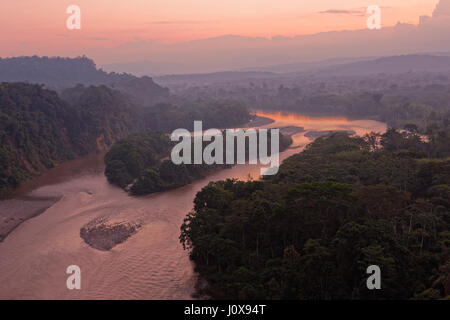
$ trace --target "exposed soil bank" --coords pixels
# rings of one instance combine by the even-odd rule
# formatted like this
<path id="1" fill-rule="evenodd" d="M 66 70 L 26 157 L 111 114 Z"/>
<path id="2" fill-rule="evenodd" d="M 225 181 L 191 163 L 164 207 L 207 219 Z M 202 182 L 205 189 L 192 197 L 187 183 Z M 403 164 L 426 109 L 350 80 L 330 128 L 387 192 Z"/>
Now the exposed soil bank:
<path id="1" fill-rule="evenodd" d="M 20 198 L 12 199 L 8 201 L 0 201 L 0 243 L 8 236 L 8 234 L 23 222 L 42 213 L 58 201 L 61 197 L 22 197 Z"/>

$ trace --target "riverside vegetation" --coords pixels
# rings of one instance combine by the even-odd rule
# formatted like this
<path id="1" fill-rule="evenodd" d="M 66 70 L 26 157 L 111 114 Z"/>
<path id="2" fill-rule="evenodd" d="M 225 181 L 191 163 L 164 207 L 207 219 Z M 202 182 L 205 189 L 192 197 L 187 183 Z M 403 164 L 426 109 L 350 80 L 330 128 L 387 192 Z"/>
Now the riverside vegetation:
<path id="1" fill-rule="evenodd" d="M 232 165 L 222 164 L 181 164 L 177 165 L 168 159 L 171 150 L 175 143 L 170 141 L 169 137 L 161 133 L 147 132 L 132 135 L 114 144 L 110 151 L 105 155 L 105 174 L 109 182 L 118 186 L 128 191 L 134 195 L 142 195 L 171 189 L 185 185 L 197 179 L 205 177 L 207 174 L 219 169 L 228 168 Z M 280 151 L 285 150 L 292 142 L 291 138 L 280 133 L 279 140 L 279 145 Z M 270 130 L 269 131 L 267 144 L 270 153 L 271 138 Z M 237 156 L 237 144 L 234 142 L 235 154 L 235 159 Z M 209 143 L 203 140 L 203 150 Z M 224 138 L 224 142 L 223 150 L 226 150 L 226 142 Z M 246 147 L 248 147 L 248 139 L 246 139 Z M 246 150 L 246 156 L 248 159 L 248 149 Z M 225 163 L 225 154 L 224 159 L 223 163 Z M 192 153 L 191 157 L 193 161 Z"/>
<path id="2" fill-rule="evenodd" d="M 222 126 L 237 125 L 250 121 L 250 115 L 245 105 L 227 100 L 217 100 L 186 102 L 180 105 L 170 103 L 147 106 L 136 105 L 123 93 L 106 86 L 87 86 L 79 85 L 63 90 L 59 94 L 40 85 L 21 83 L 1 83 L 0 91 L 0 197 L 5 196 L 21 182 L 34 176 L 65 161 L 94 152 L 108 150 L 114 143 L 135 133 L 151 130 L 156 131 L 169 132 L 175 128 L 192 126 L 194 120 L 204 120 L 207 126 Z"/>
<path id="3" fill-rule="evenodd" d="M 432 137 L 426 143 L 413 133 L 399 133 L 394 129 L 382 135 L 373 134 L 365 137 L 350 137 L 342 132 L 319 138 L 301 153 L 290 157 L 283 162 L 277 175 L 267 177 L 262 181 L 245 182 L 233 180 L 212 182 L 198 193 L 194 201 L 194 209 L 187 216 L 181 228 L 180 241 L 190 254 L 201 277 L 207 280 L 208 286 L 198 292 L 216 299 L 431 299 L 450 298 L 450 182 L 450 145 L 447 139 L 445 145 Z M 370 291 L 366 286 L 366 267 L 374 264 L 381 267 L 382 289 Z"/>
<path id="4" fill-rule="evenodd" d="M 132 129 L 135 121 L 130 112 L 131 107 L 120 93 L 103 86 L 97 87 L 79 87 L 77 91 L 77 98 L 69 103 L 63 100 L 56 92 L 45 89 L 39 85 L 19 83 L 1 83 L 0 88 L 0 196 L 15 188 L 20 182 L 33 176 L 64 161 L 105 148 L 116 140 L 127 136 Z"/>

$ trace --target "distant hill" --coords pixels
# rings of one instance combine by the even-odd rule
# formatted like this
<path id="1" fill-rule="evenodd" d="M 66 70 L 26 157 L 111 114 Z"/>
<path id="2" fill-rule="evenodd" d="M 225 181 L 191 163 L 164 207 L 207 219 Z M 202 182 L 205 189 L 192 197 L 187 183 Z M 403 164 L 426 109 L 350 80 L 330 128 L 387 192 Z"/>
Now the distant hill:
<path id="1" fill-rule="evenodd" d="M 392 74 L 406 73 L 411 71 L 420 72 L 450 72 L 450 55 L 445 55 L 420 54 L 414 55 L 391 56 L 378 58 L 358 58 L 334 59 L 319 61 L 311 63 L 288 64 L 268 67 L 264 68 L 255 68 L 255 70 L 229 71 L 210 73 L 167 75 L 154 77 L 155 82 L 163 86 L 167 86 L 172 89 L 196 86 L 216 85 L 227 84 L 248 83 L 252 81 L 263 80 L 267 79 L 278 80 L 298 75 L 313 74 L 328 76 L 340 75 L 357 76 L 362 76 L 381 73 Z"/>
<path id="2" fill-rule="evenodd" d="M 231 34 L 207 38 L 169 43 L 152 39 L 138 39 L 112 47 L 85 49 L 86 53 L 98 56 L 108 57 L 108 61 L 103 62 L 106 70 L 126 71 L 141 75 L 150 75 L 206 73 L 228 70 L 254 70 L 284 72 L 295 72 L 304 70 L 302 63 L 308 64 L 312 62 L 329 59 L 340 59 L 350 57 L 360 57 L 370 61 L 374 57 L 391 56 L 395 55 L 440 52 L 450 52 L 450 43 L 448 33 L 450 29 L 450 0 L 434 0 L 426 2 L 440 2 L 432 16 L 421 16 L 418 23 L 398 23 L 394 26 L 383 25 L 382 30 L 369 30 L 365 25 L 363 16 L 359 30 L 340 30 L 310 34 L 305 34 L 289 37 L 282 36 L 264 37 L 253 37 Z M 329 12 L 321 17 L 342 16 L 342 12 Z"/>
<path id="3" fill-rule="evenodd" d="M 405 73 L 410 71 L 421 72 L 446 72 L 450 71 L 450 56 L 420 55 L 403 55 L 399 56 L 390 56 L 368 61 L 361 61 L 343 65 L 327 67 L 321 70 L 320 73 L 326 74 L 349 75 L 362 75 L 386 73 L 386 74 Z"/>
<path id="4" fill-rule="evenodd" d="M 191 74 L 169 75 L 154 77 L 155 81 L 160 84 L 166 86 L 180 85 L 184 84 L 195 85 L 207 85 L 211 84 L 235 82 L 236 81 L 258 79 L 270 78 L 278 74 L 272 72 L 256 71 L 225 71 L 223 72 Z"/>
<path id="5" fill-rule="evenodd" d="M 48 87 L 52 88 L 61 89 L 79 84 L 92 85 L 105 85 L 119 90 L 129 95 L 137 103 L 144 105 L 149 105 L 166 101 L 169 95 L 169 90 L 158 85 L 149 77 L 137 77 L 130 74 L 120 74 L 112 72 L 108 73 L 96 67 L 94 61 L 85 57 L 72 58 L 52 57 L 43 57 L 34 56 L 30 57 L 20 57 L 0 59 L 0 82 L 23 82 L 40 84 L 44 84 Z"/>
<path id="6" fill-rule="evenodd" d="M 347 57 L 345 58 L 338 58 L 321 60 L 309 62 L 302 62 L 285 64 L 281 64 L 248 68 L 243 69 L 242 71 L 261 71 L 279 73 L 287 73 L 302 72 L 309 71 L 331 66 L 335 67 L 339 65 L 345 65 L 361 61 L 366 61 L 374 59 L 379 57 Z"/>

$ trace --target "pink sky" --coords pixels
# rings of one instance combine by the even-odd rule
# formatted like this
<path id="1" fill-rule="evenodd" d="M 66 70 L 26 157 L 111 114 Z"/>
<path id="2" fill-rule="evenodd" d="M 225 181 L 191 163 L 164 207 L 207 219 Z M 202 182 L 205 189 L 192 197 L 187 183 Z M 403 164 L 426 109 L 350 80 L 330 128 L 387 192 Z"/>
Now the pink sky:
<path id="1" fill-rule="evenodd" d="M 270 37 L 278 35 L 290 36 L 316 33 L 334 30 L 365 29 L 366 19 L 365 10 L 370 5 L 377 4 L 382 8 L 383 26 L 392 26 L 398 22 L 417 23 L 421 15 L 430 15 L 439 0 L 317 0 L 313 1 L 293 0 L 68 0 L 0 0 L 0 56 L 29 55 L 47 55 L 81 51 L 87 48 L 110 47 L 131 41 L 152 39 L 167 42 L 176 42 L 232 34 L 248 36 Z M 76 31 L 66 30 L 66 8 L 73 4 L 80 6 L 82 14 L 82 29 Z"/>

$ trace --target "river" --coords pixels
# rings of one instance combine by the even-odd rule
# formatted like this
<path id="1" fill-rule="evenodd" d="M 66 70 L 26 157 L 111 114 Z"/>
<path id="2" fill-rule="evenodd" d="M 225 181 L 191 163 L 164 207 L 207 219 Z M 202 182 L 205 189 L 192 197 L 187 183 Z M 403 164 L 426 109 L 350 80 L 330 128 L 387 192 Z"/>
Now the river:
<path id="1" fill-rule="evenodd" d="M 0 243 L 0 299 L 191 299 L 196 281 L 193 264 L 179 242 L 180 227 L 186 214 L 191 210 L 195 194 L 210 181 L 232 178 L 244 179 L 258 178 L 260 167 L 253 165 L 240 165 L 217 172 L 182 188 L 143 197 L 130 197 L 119 188 L 109 185 L 103 174 L 103 154 L 98 154 L 66 163 L 21 186 L 11 199 L 0 201 L 0 212 L 22 214 L 36 210 L 36 206 L 47 200 L 44 211 L 21 223 Z M 280 113 L 256 112 L 260 116 L 275 120 L 263 128 L 294 126 L 302 127 L 306 130 L 351 130 L 360 135 L 370 132 L 385 132 L 386 124 L 370 120 L 352 120 L 342 117 L 309 117 L 292 113 Z M 140 223 L 143 227 L 134 235 L 109 251 L 99 251 L 88 246 L 80 237 L 80 228 L 89 222 L 102 216 L 110 221 Z M 66 268 L 70 265 L 78 265 L 81 270 L 81 290 L 68 290 L 66 286 Z M 301 151 L 311 140 L 302 132 L 293 135 L 293 146 L 280 154 L 280 160 Z"/>

